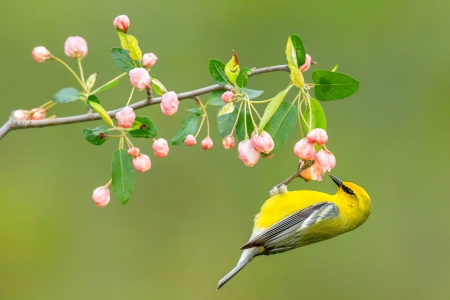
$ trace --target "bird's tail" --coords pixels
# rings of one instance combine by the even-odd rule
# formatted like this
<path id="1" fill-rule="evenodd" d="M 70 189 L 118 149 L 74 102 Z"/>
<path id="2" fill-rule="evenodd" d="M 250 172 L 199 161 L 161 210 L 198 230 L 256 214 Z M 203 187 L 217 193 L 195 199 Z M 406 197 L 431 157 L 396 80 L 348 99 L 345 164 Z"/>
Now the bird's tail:
<path id="1" fill-rule="evenodd" d="M 243 268 L 245 267 L 247 263 L 251 261 L 254 257 L 259 252 L 260 248 L 256 247 L 257 248 L 252 248 L 244 250 L 238 263 L 235 268 L 234 268 L 224 277 L 219 281 L 217 289 L 219 289 L 232 278 Z"/>

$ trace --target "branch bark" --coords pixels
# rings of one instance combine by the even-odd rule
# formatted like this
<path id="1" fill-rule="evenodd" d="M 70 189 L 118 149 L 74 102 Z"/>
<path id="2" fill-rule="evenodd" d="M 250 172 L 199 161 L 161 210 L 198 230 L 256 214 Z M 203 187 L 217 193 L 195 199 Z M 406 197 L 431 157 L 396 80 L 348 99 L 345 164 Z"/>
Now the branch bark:
<path id="1" fill-rule="evenodd" d="M 0 140 L 9 132 L 13 130 L 33 128 L 38 128 L 83 122 L 91 121 L 101 119 L 99 115 L 95 113 L 91 113 L 73 116 L 41 120 L 36 120 L 18 121 L 14 116 L 14 110 L 10 116 L 9 120 L 0 128 Z M 177 94 L 179 100 L 188 99 L 193 99 L 198 96 L 225 88 L 217 84 L 195 90 Z M 256 69 L 255 68 L 250 76 L 277 71 L 284 71 L 289 72 L 287 65 L 279 65 L 277 66 L 273 66 Z M 158 97 L 151 100 L 145 99 L 130 105 L 129 106 L 136 110 L 151 105 L 157 104 L 161 102 L 161 97 Z M 123 108 L 119 108 L 114 110 L 108 111 L 109 115 L 114 118 L 116 113 Z"/>

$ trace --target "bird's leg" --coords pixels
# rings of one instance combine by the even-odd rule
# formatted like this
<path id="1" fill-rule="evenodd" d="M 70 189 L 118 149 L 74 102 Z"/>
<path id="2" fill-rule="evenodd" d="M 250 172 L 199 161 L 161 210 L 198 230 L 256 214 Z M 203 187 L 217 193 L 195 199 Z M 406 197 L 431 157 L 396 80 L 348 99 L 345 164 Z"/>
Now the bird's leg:
<path id="1" fill-rule="evenodd" d="M 287 186 L 291 181 L 297 177 L 301 177 L 300 173 L 304 170 L 312 166 L 314 162 L 314 160 L 309 160 L 307 161 L 300 161 L 296 172 L 285 180 L 280 183 L 272 188 L 269 193 L 271 197 L 275 196 L 275 195 L 283 193 L 287 191 Z"/>

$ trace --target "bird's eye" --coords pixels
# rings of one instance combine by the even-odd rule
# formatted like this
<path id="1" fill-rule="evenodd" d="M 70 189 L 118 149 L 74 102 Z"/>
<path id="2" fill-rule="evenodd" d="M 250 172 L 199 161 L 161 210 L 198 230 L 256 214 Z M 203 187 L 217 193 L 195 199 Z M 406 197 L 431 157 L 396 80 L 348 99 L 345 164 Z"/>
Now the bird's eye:
<path id="1" fill-rule="evenodd" d="M 350 195 L 355 195 L 352 189 L 349 188 L 345 186 L 343 188 L 344 192 L 345 192 Z"/>

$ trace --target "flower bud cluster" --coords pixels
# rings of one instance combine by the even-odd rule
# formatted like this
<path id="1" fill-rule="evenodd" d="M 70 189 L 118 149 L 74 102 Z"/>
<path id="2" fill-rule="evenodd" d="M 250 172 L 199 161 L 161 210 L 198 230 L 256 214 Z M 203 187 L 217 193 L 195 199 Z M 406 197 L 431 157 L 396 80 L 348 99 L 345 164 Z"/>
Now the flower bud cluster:
<path id="1" fill-rule="evenodd" d="M 254 166 L 258 161 L 260 157 L 260 153 L 269 154 L 274 148 L 274 143 L 273 139 L 270 134 L 263 130 L 258 136 L 257 129 L 256 129 L 252 134 L 251 138 L 240 142 L 238 146 L 238 156 L 241 161 L 247 166 Z"/>
<path id="2" fill-rule="evenodd" d="M 15 118 L 20 121 L 31 120 L 41 120 L 45 119 L 47 109 L 43 108 L 35 108 L 30 111 L 24 110 L 16 110 L 14 113 L 14 118 Z"/>
<path id="3" fill-rule="evenodd" d="M 145 172 L 151 168 L 151 162 L 150 158 L 146 155 L 141 153 L 139 148 L 138 148 L 133 147 L 128 149 L 128 154 L 133 157 L 133 164 L 137 171 L 141 172 Z"/>
<path id="4" fill-rule="evenodd" d="M 122 109 L 117 113 L 116 114 L 116 119 L 118 123 L 118 125 L 122 127 L 123 128 L 130 128 L 134 122 L 136 116 L 132 107 L 127 106 Z"/>

